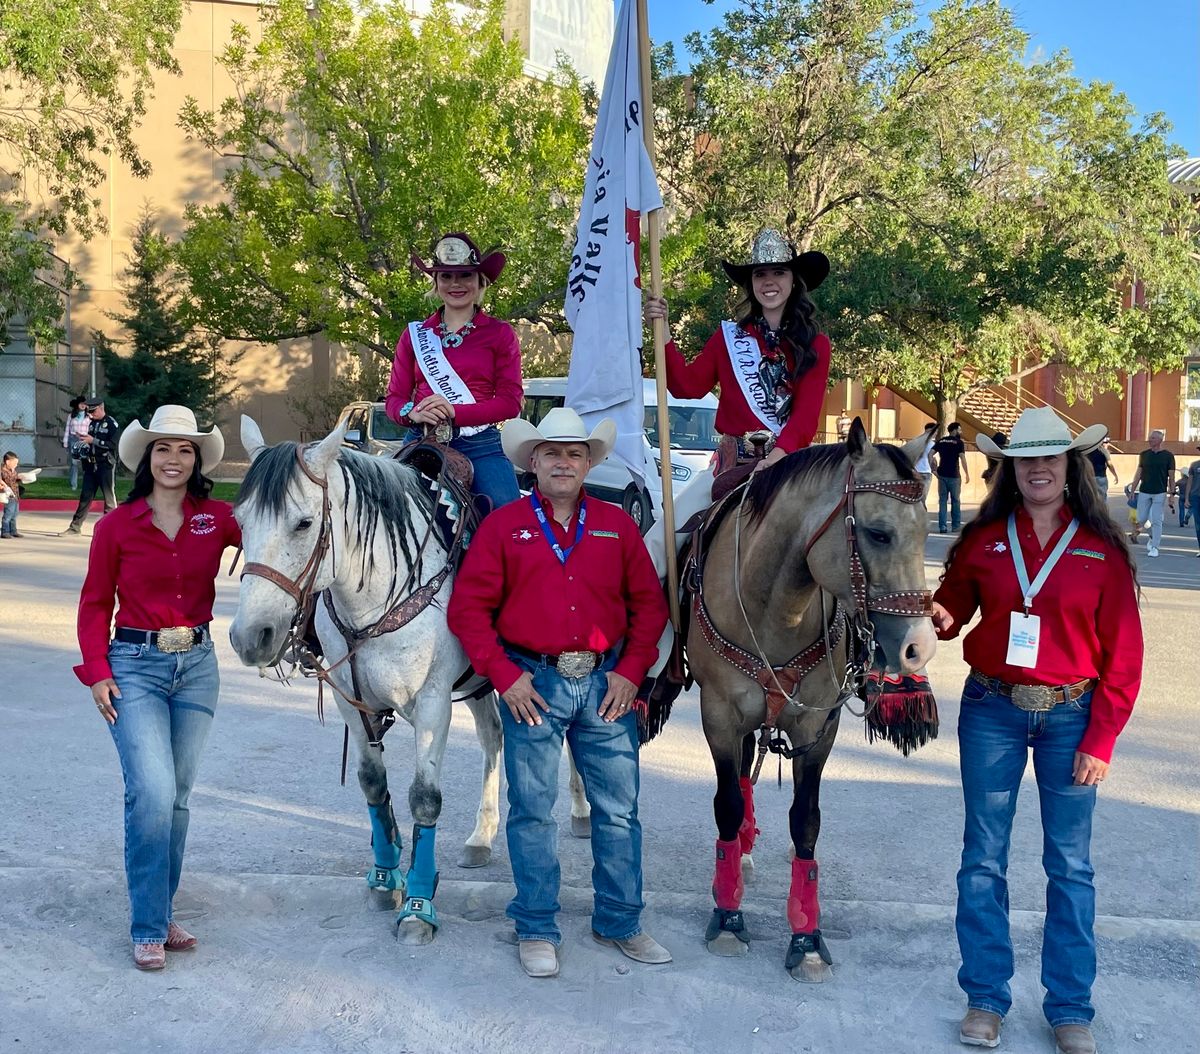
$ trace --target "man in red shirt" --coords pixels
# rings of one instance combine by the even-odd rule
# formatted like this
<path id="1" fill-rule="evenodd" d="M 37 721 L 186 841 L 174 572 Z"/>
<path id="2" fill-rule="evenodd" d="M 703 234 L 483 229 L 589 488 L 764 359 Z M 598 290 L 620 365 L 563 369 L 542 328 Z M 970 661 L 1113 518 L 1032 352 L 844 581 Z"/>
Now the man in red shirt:
<path id="1" fill-rule="evenodd" d="M 632 708 L 637 688 L 657 654 L 656 642 L 667 621 L 666 603 L 647 550 L 634 521 L 616 506 L 582 495 L 583 481 L 592 465 L 608 456 L 617 435 L 613 421 L 603 420 L 590 435 L 575 411 L 560 407 L 547 414 L 539 428 L 516 418 L 501 433 L 505 452 L 520 470 L 533 470 L 538 483 L 531 496 L 490 513 L 479 528 L 455 584 L 447 616 L 476 670 L 488 676 L 503 698 L 504 748 L 509 808 L 506 830 L 516 892 L 506 912 L 515 923 L 522 966 L 531 977 L 557 976 L 559 966 L 557 829 L 552 816 L 564 737 L 569 742 L 591 806 L 594 892 L 593 937 L 641 963 L 670 962 L 671 954 L 641 930 L 642 884 L 637 720 Z"/>

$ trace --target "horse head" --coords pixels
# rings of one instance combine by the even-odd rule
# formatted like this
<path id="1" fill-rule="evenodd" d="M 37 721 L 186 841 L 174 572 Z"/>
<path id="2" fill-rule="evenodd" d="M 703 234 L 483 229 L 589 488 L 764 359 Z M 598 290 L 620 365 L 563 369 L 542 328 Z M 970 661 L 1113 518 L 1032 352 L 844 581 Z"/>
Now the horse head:
<path id="1" fill-rule="evenodd" d="M 245 665 L 266 666 L 279 661 L 302 602 L 331 585 L 335 521 L 330 508 L 343 502 L 329 492 L 339 475 L 331 472 L 343 449 L 344 427 L 340 425 L 321 441 L 305 448 L 291 441 L 267 447 L 257 423 L 243 414 L 240 437 L 252 461 L 235 502 L 235 516 L 241 528 L 246 563 L 240 587 L 238 608 L 230 628 L 230 642 Z"/>

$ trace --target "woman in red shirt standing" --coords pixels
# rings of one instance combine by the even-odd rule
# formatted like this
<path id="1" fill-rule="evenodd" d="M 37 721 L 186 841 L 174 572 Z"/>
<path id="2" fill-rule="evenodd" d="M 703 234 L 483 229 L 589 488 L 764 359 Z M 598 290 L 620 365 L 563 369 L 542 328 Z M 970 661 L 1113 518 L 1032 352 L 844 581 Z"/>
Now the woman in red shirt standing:
<path id="1" fill-rule="evenodd" d="M 442 302 L 437 311 L 422 322 L 411 322 L 398 341 L 386 401 L 386 413 L 400 424 L 414 426 L 413 439 L 427 426 L 436 429 L 437 438 L 469 457 L 474 467 L 473 493 L 487 496 L 493 509 L 520 497 L 514 469 L 502 451 L 497 423 L 519 416 L 523 394 L 519 343 L 511 324 L 486 314 L 480 306 L 484 290 L 499 277 L 506 257 L 496 250 L 483 255 L 466 233 L 449 233 L 436 242 L 429 266 L 414 255 L 412 264 L 434 278 L 434 294 Z"/>
<path id="2" fill-rule="evenodd" d="M 96 526 L 78 612 L 78 636 L 84 662 L 74 668 L 81 682 L 91 688 L 94 703 L 109 726 L 120 758 L 125 785 L 125 862 L 131 908 L 134 964 L 140 969 L 161 969 L 165 964 L 165 951 L 193 948 L 197 940 L 172 920 L 172 901 L 179 882 L 189 819 L 188 800 L 218 698 L 219 678 L 209 627 L 215 595 L 214 583 L 224 548 L 240 544 L 240 532 L 229 505 L 209 498 L 213 482 L 202 474 L 220 462 L 225 445 L 219 429 L 201 433 L 189 408 L 169 405 L 158 408 L 146 430 L 136 420 L 121 436 L 117 452 L 136 475 L 129 497 Z M 118 606 L 115 631 L 110 632 L 115 601 Z"/>
<path id="3" fill-rule="evenodd" d="M 979 610 L 980 622 L 965 638 L 963 650 L 971 671 L 964 687 L 958 729 L 966 817 L 956 921 L 962 964 L 957 978 L 969 1001 L 959 1034 L 965 1044 L 994 1047 L 1010 1004 L 1013 951 L 1009 932 L 1007 862 L 1018 791 L 1031 749 L 1040 802 L 1047 887 L 1042 956 L 1043 1011 L 1055 1033 L 1059 1054 L 1093 1054 L 1091 991 L 1096 971 L 1093 870 L 1090 860 L 1091 827 L 1098 786 L 1108 775 L 1115 742 L 1130 715 L 1141 681 L 1143 642 L 1133 564 L 1121 531 L 1110 517 L 1084 454 L 1104 439 L 1104 426 L 1091 426 L 1073 440 L 1065 423 L 1048 407 L 1023 412 L 1003 449 L 980 434 L 976 445 L 989 457 L 999 459 L 999 469 L 976 519 L 967 525 L 948 555 L 943 582 L 934 598 L 934 622 L 942 639 L 953 639 Z"/>

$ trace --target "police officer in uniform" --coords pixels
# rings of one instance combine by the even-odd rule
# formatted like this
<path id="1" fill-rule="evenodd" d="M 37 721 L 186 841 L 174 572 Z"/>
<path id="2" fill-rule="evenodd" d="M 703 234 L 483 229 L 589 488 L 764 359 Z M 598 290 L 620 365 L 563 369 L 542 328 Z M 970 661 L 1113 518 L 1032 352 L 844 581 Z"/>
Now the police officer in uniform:
<path id="1" fill-rule="evenodd" d="M 94 397 L 86 401 L 86 408 L 90 421 L 87 435 L 80 437 L 81 447 L 80 464 L 83 471 L 82 487 L 79 502 L 69 526 L 64 534 L 80 534 L 82 525 L 98 489 L 103 493 L 104 513 L 110 512 L 116 505 L 113 477 L 115 453 L 119 429 L 118 422 L 106 413 L 103 399 Z"/>

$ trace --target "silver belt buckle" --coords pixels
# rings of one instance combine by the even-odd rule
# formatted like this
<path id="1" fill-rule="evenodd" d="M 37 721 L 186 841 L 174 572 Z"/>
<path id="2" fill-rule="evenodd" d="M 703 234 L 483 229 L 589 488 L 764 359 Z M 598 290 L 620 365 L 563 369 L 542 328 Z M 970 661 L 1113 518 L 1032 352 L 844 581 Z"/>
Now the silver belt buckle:
<path id="1" fill-rule="evenodd" d="M 159 651 L 165 653 L 180 653 L 190 651 L 194 645 L 194 630 L 189 627 L 172 627 L 157 631 L 156 645 Z"/>
<path id="2" fill-rule="evenodd" d="M 443 422 L 435 426 L 433 435 L 436 441 L 444 445 L 449 445 L 453 438 L 453 425 Z"/>
<path id="3" fill-rule="evenodd" d="M 1035 685 L 1013 685 L 1011 697 L 1014 705 L 1025 711 L 1038 712 L 1052 710 L 1057 704 L 1054 687 Z"/>
<path id="4" fill-rule="evenodd" d="M 595 652 L 587 651 L 576 651 L 572 652 L 564 652 L 559 655 L 556 665 L 557 672 L 564 677 L 576 679 L 589 675 L 596 669 L 597 664 Z"/>

